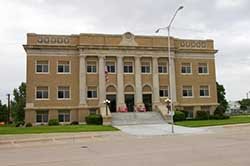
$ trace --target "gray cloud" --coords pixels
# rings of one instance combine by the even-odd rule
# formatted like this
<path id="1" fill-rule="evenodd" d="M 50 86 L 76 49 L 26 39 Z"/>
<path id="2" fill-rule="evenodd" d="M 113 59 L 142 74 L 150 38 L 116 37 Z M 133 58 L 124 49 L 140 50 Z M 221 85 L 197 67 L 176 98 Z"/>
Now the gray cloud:
<path id="1" fill-rule="evenodd" d="M 1 22 L 0 35 L 0 73 L 1 77 L 0 86 L 0 100 L 6 98 L 5 93 L 9 92 L 20 84 L 21 81 L 25 81 L 25 68 L 26 62 L 25 53 L 22 46 L 26 41 L 26 33 L 31 32 L 40 33 L 63 34 L 88 33 L 123 33 L 128 30 L 136 34 L 153 35 L 155 30 L 159 27 L 166 26 L 170 18 L 175 10 L 180 4 L 185 6 L 183 10 L 177 16 L 172 29 L 172 35 L 182 38 L 211 39 L 215 39 L 215 46 L 219 51 L 216 57 L 217 74 L 217 78 L 219 82 L 225 85 L 227 93 L 227 98 L 233 100 L 243 98 L 249 90 L 250 74 L 250 47 L 250 23 L 249 19 L 250 13 L 249 7 L 250 1 L 246 0 L 212 0 L 208 1 L 190 0 L 179 0 L 173 1 L 159 0 L 155 1 L 151 0 L 111 0 L 107 1 L 103 0 L 59 0 L 27 0 L 23 1 L 17 0 L 0 0 L 0 18 Z M 165 31 L 159 35 L 166 35 Z"/>

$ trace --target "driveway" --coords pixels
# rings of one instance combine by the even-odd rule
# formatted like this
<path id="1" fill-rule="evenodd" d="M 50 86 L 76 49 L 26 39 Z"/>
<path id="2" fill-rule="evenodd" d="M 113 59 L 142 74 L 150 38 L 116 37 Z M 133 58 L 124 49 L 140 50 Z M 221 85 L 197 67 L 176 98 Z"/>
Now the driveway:
<path id="1" fill-rule="evenodd" d="M 138 136 L 144 136 L 163 135 L 168 135 L 172 134 L 172 126 L 173 125 L 165 123 L 167 124 L 147 124 L 129 125 L 121 125 L 115 126 L 115 127 L 128 134 Z M 174 125 L 174 133 L 177 134 L 197 134 L 206 133 L 210 132 L 208 128 L 195 128 L 179 126 Z"/>

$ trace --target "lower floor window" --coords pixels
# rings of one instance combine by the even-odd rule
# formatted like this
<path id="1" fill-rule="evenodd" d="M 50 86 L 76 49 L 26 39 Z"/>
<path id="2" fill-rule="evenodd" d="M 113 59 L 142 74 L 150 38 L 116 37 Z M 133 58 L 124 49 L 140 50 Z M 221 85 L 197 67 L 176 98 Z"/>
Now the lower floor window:
<path id="1" fill-rule="evenodd" d="M 97 98 L 97 91 L 96 87 L 89 87 L 87 93 L 87 97 L 90 98 Z"/>
<path id="2" fill-rule="evenodd" d="M 36 114 L 36 122 L 39 123 L 47 123 L 48 121 L 48 111 L 46 110 L 42 111 L 37 111 Z"/>
<path id="3" fill-rule="evenodd" d="M 59 111 L 58 118 L 60 123 L 61 122 L 70 122 L 70 111 L 68 110 L 62 110 L 64 111 Z"/>

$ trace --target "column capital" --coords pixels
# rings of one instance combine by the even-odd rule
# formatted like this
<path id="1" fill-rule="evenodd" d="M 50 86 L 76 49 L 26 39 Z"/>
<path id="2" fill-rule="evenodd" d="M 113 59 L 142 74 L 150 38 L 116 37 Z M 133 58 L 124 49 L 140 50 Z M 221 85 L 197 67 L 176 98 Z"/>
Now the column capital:
<path id="1" fill-rule="evenodd" d="M 98 59 L 105 59 L 106 57 L 106 55 L 98 55 Z"/>
<path id="2" fill-rule="evenodd" d="M 158 56 L 152 56 L 152 59 L 157 59 L 161 57 Z"/>

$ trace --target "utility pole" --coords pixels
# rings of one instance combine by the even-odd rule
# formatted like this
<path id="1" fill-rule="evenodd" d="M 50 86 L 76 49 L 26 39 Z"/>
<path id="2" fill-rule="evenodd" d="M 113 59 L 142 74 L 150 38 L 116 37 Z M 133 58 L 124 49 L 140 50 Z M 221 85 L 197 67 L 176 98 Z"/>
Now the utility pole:
<path id="1" fill-rule="evenodd" d="M 8 100 L 8 116 L 6 117 L 8 117 L 7 121 L 8 125 L 10 121 L 10 94 L 8 92 L 7 96 Z"/>

